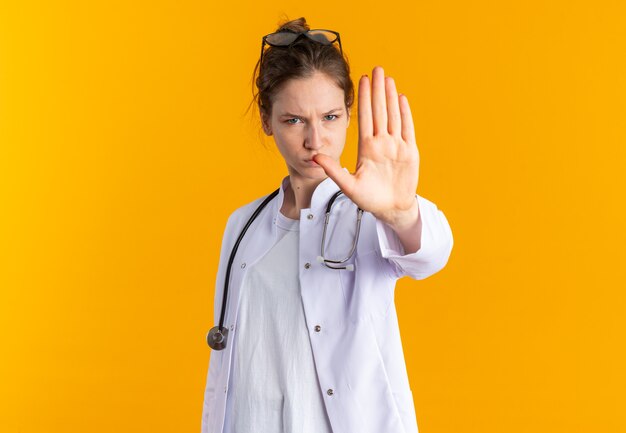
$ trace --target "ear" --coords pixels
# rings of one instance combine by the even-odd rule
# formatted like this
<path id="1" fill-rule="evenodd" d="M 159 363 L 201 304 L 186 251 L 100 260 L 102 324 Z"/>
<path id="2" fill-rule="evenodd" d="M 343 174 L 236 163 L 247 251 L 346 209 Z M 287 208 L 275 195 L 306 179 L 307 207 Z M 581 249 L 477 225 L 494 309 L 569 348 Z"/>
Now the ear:
<path id="1" fill-rule="evenodd" d="M 261 115 L 261 121 L 263 129 L 266 135 L 271 136 L 271 134 L 272 136 L 271 125 L 266 115 Z"/>

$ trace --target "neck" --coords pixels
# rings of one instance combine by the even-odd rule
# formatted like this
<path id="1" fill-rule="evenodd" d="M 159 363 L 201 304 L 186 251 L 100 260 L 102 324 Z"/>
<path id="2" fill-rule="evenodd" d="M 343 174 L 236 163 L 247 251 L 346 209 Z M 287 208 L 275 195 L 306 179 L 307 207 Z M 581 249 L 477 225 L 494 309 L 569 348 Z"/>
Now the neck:
<path id="1" fill-rule="evenodd" d="M 283 203 L 280 211 L 286 216 L 293 219 L 300 219 L 300 210 L 310 208 L 312 195 L 316 188 L 324 179 L 306 179 L 295 177 L 290 174 L 285 189 Z"/>

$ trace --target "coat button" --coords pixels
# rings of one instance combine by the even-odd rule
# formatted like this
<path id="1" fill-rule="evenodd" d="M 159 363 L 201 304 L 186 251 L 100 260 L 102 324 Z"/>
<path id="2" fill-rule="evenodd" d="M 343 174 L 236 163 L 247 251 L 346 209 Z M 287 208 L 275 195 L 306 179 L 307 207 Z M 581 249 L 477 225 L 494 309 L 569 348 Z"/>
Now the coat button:
<path id="1" fill-rule="evenodd" d="M 309 220 L 313 219 L 313 214 L 308 214 L 307 217 Z"/>
<path id="2" fill-rule="evenodd" d="M 304 267 L 306 268 L 304 269 L 309 269 L 311 265 L 311 264 L 307 262 L 308 263 L 305 263 Z"/>
<path id="3" fill-rule="evenodd" d="M 246 263 L 244 261 L 241 265 L 241 267 L 242 269 L 246 267 Z"/>
<path id="4" fill-rule="evenodd" d="M 328 389 L 327 392 L 328 395 L 331 396 L 332 396 L 334 392 L 333 393 L 333 389 Z"/>
<path id="5" fill-rule="evenodd" d="M 315 329 L 316 332 L 320 332 L 321 328 L 321 327 L 320 325 L 316 325 L 314 329 Z"/>
<path id="6" fill-rule="evenodd" d="M 230 327 L 231 332 L 234 328 L 234 324 L 230 326 Z"/>

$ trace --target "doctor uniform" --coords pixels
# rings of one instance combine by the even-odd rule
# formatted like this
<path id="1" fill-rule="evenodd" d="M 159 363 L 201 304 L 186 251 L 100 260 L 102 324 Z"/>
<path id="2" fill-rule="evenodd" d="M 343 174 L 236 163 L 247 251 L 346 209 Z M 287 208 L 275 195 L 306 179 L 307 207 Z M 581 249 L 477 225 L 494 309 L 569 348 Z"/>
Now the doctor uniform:
<path id="1" fill-rule="evenodd" d="M 453 244 L 452 232 L 444 214 L 435 204 L 416 194 L 422 223 L 421 246 L 417 252 L 406 254 L 398 237 L 391 228 L 368 212 L 363 213 L 356 252 L 344 265 L 353 263 L 354 271 L 329 269 L 315 259 L 320 253 L 326 205 L 338 187 L 329 176 L 316 187 L 309 208 L 301 209 L 299 220 L 290 220 L 280 213 L 288 177 L 284 177 L 279 192 L 252 224 L 240 244 L 232 266 L 224 325 L 230 329 L 226 349 L 211 352 L 204 396 L 201 433 L 239 433 L 244 432 L 290 433 L 312 431 L 342 433 L 418 433 L 414 404 L 403 353 L 394 299 L 395 282 L 404 276 L 423 280 L 446 266 Z M 342 259 L 349 254 L 356 232 L 357 206 L 344 194 L 334 201 L 326 235 L 325 258 Z M 235 210 L 229 217 L 223 236 L 216 285 L 214 317 L 219 319 L 228 257 L 238 236 L 251 214 L 267 195 Z M 275 276 L 268 277 L 270 269 L 276 269 Z"/>

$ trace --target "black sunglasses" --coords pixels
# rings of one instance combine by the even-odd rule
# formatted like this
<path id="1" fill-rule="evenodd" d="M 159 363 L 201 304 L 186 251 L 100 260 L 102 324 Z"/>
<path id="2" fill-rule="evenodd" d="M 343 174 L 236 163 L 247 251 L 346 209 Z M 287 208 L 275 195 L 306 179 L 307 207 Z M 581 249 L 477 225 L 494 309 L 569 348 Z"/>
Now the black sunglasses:
<path id="1" fill-rule="evenodd" d="M 260 57 L 259 68 L 262 64 L 263 54 L 265 44 L 275 47 L 289 47 L 299 39 L 302 37 L 306 37 L 315 42 L 325 45 L 330 45 L 336 41 L 338 42 L 341 54 L 343 56 L 342 46 L 339 33 L 335 31 L 323 29 L 313 29 L 302 32 L 297 32 L 285 29 L 277 32 L 266 35 L 262 38 L 261 56 Z"/>

